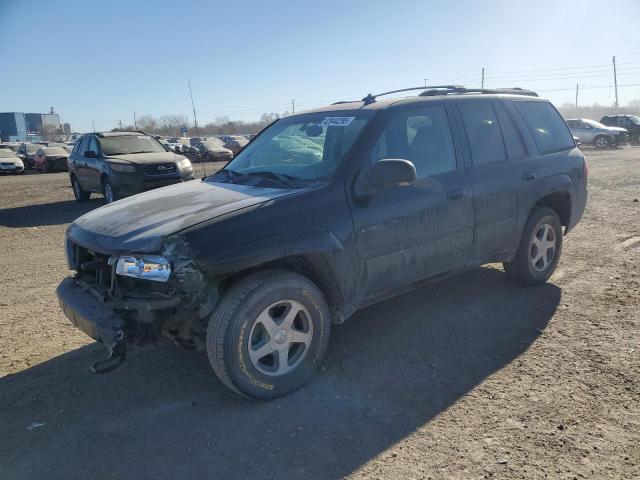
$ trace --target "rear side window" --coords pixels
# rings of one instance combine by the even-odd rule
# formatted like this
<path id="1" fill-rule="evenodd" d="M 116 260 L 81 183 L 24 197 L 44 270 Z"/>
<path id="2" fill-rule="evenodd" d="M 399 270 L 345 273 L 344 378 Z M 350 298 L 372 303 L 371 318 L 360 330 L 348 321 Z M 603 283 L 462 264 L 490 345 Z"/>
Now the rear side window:
<path id="1" fill-rule="evenodd" d="M 461 102 L 460 107 L 471 150 L 472 159 L 474 166 L 498 162 L 506 160 L 506 152 L 499 123 L 492 104 L 488 102 Z"/>
<path id="2" fill-rule="evenodd" d="M 533 137 L 541 153 L 546 154 L 571 149 L 575 146 L 572 135 L 561 117 L 549 102 L 537 102 L 515 101 L 514 106 L 523 118 Z"/>
<path id="3" fill-rule="evenodd" d="M 495 108 L 502 131 L 504 141 L 508 156 L 511 159 L 515 159 L 524 157 L 528 154 L 522 138 L 520 132 L 513 122 L 511 116 L 502 103 L 496 103 Z"/>

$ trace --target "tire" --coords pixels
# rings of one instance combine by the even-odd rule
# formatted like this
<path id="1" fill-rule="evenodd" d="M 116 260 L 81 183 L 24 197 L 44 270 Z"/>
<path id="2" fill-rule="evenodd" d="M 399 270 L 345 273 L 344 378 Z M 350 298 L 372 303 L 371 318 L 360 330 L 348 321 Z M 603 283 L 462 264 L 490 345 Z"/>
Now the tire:
<path id="1" fill-rule="evenodd" d="M 562 251 L 562 228 L 560 220 L 556 212 L 550 208 L 544 207 L 536 210 L 531 214 L 524 229 L 520 244 L 513 261 L 502 263 L 508 277 L 517 283 L 529 286 L 544 284 L 556 269 Z M 545 252 L 539 255 L 544 248 Z"/>
<path id="2" fill-rule="evenodd" d="M 102 182 L 102 187 L 103 195 L 105 199 L 106 203 L 112 203 L 118 200 L 118 199 L 112 184 L 109 178 L 105 177 Z"/>
<path id="3" fill-rule="evenodd" d="M 74 194 L 76 201 L 81 202 L 85 202 L 90 199 L 91 193 L 83 190 L 76 175 L 71 175 L 71 183 Z"/>
<path id="4" fill-rule="evenodd" d="M 328 344 L 331 324 L 330 313 L 323 295 L 316 285 L 304 276 L 292 272 L 277 270 L 268 270 L 251 274 L 234 284 L 225 294 L 211 316 L 207 330 L 206 342 L 209 361 L 218 378 L 231 390 L 246 397 L 262 400 L 271 400 L 296 390 L 306 382 L 320 364 Z M 293 317 L 291 330 L 286 328 L 287 320 Z M 294 339 L 302 340 L 306 343 L 297 343 Z M 271 325 L 270 334 L 267 330 L 267 325 Z M 295 312 L 295 316 L 286 313 Z"/>
<path id="5" fill-rule="evenodd" d="M 601 149 L 608 148 L 611 144 L 609 137 L 608 137 L 604 135 L 599 135 L 594 138 L 594 146 L 599 149 Z"/>

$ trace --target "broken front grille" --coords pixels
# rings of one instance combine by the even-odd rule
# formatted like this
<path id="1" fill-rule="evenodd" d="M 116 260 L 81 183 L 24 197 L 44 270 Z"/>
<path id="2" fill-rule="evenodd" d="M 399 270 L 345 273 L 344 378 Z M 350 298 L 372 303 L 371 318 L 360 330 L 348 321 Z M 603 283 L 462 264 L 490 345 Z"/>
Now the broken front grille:
<path id="1" fill-rule="evenodd" d="M 90 288 L 101 297 L 105 300 L 110 297 L 113 297 L 114 289 L 114 266 L 109 264 L 109 255 L 94 252 L 70 241 L 69 240 L 68 250 L 71 265 L 78 273 L 77 277 L 79 281 L 85 284 L 84 286 Z"/>
<path id="2" fill-rule="evenodd" d="M 155 164 L 142 165 L 143 172 L 147 175 L 155 176 L 160 175 L 174 174 L 177 172 L 177 168 L 176 164 L 172 163 L 161 163 Z"/>

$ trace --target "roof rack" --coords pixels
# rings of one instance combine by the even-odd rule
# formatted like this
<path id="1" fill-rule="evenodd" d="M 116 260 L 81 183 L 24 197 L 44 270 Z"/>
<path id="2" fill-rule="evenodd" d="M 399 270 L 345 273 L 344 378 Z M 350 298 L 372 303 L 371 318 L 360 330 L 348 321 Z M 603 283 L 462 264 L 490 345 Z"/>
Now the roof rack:
<path id="1" fill-rule="evenodd" d="M 383 96 L 396 93 L 415 90 L 425 90 L 425 91 L 437 89 L 441 90 L 445 90 L 464 89 L 464 87 L 459 85 L 438 85 L 434 86 L 429 86 L 413 87 L 395 90 L 381 93 L 375 95 L 369 94 L 361 100 L 367 105 L 375 102 L 377 97 Z"/>
<path id="2" fill-rule="evenodd" d="M 537 93 L 530 90 L 523 89 L 518 87 L 490 89 L 476 88 L 468 88 L 460 86 L 454 88 L 440 87 L 431 87 L 418 95 L 421 96 L 432 96 L 454 94 L 467 94 L 471 93 L 490 94 L 508 94 L 529 96 L 538 97 Z"/>
<path id="3" fill-rule="evenodd" d="M 430 86 L 412 87 L 385 92 L 375 95 L 369 94 L 361 100 L 366 106 L 375 102 L 377 97 L 403 92 L 417 90 L 423 90 L 418 96 L 431 96 L 455 94 L 468 94 L 472 93 L 489 94 L 509 94 L 531 96 L 537 97 L 538 93 L 517 87 L 509 88 L 486 89 L 480 88 L 467 88 L 461 85 L 434 85 Z M 349 102 L 341 101 L 333 103 L 334 105 Z"/>

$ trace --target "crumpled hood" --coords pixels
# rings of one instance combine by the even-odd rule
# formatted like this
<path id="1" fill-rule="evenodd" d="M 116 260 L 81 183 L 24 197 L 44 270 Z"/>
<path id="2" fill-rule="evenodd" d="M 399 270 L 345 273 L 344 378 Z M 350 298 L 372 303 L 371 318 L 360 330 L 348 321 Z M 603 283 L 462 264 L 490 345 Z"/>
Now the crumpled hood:
<path id="1" fill-rule="evenodd" d="M 71 239 L 87 248 L 106 253 L 145 253 L 158 252 L 165 237 L 197 224 L 244 208 L 257 205 L 280 197 L 295 194 L 295 190 L 267 188 L 246 185 L 211 183 L 198 180 L 193 180 L 139 194 L 104 206 L 90 212 L 75 220 L 69 227 L 67 233 Z"/>
<path id="2" fill-rule="evenodd" d="M 167 163 L 179 161 L 186 158 L 181 155 L 177 155 L 172 152 L 154 152 L 152 153 L 143 153 L 108 156 L 108 160 L 113 161 L 122 161 L 140 164 Z"/>

